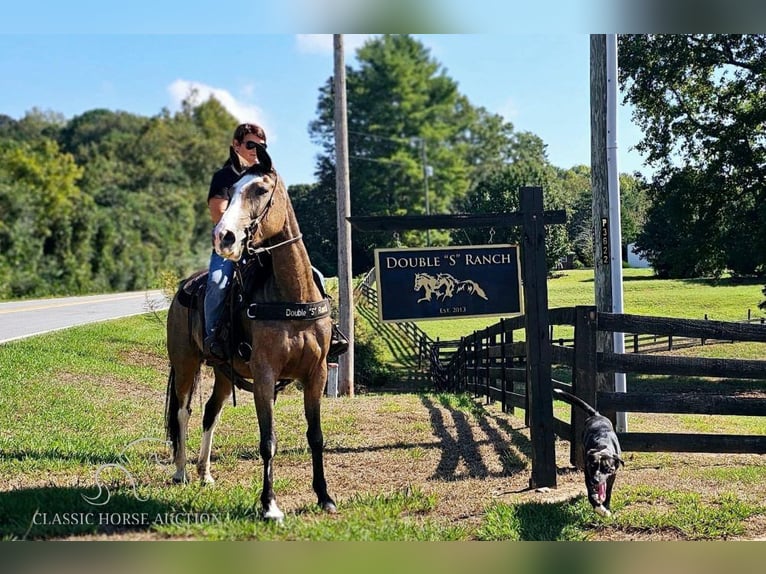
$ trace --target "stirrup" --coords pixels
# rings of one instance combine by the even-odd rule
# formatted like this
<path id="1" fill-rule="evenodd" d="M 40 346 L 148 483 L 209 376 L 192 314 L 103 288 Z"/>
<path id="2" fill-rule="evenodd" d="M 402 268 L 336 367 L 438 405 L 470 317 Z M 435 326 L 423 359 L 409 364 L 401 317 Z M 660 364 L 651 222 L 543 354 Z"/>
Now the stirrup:
<path id="1" fill-rule="evenodd" d="M 203 355 L 207 364 L 210 366 L 223 363 L 227 361 L 226 353 L 226 349 L 219 339 L 214 334 L 205 339 L 203 347 Z"/>
<path id="2" fill-rule="evenodd" d="M 349 340 L 340 330 L 337 324 L 333 323 L 332 327 L 331 342 L 330 348 L 327 356 L 338 356 L 345 353 L 349 350 Z"/>

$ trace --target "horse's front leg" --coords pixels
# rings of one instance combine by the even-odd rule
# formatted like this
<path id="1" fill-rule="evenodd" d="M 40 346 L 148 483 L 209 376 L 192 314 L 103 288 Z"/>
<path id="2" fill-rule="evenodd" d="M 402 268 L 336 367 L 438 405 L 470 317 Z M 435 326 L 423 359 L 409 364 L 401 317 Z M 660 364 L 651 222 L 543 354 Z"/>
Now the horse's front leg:
<path id="1" fill-rule="evenodd" d="M 324 470 L 323 454 L 324 440 L 321 425 L 321 399 L 323 394 L 327 373 L 326 363 L 322 363 L 315 373 L 305 382 L 304 391 L 304 410 L 307 423 L 307 439 L 312 454 L 313 488 L 318 498 L 318 504 L 325 511 L 332 513 L 337 512 L 335 503 L 328 493 Z"/>
<path id="2" fill-rule="evenodd" d="M 277 447 L 277 442 L 274 430 L 274 414 L 275 384 L 274 377 L 254 376 L 254 398 L 260 434 L 259 452 L 264 465 L 263 478 L 263 490 L 260 498 L 262 506 L 263 518 L 282 522 L 284 515 L 277 505 L 273 487 L 273 470 L 272 463 Z"/>

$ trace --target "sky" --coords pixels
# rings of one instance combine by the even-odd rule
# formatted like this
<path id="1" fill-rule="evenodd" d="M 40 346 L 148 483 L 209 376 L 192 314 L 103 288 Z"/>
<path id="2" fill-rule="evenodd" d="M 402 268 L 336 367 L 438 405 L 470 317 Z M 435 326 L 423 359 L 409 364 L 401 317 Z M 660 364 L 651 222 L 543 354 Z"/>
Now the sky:
<path id="1" fill-rule="evenodd" d="M 174 113 L 193 87 L 204 100 L 212 93 L 238 120 L 259 122 L 266 130 L 271 154 L 288 185 L 313 182 L 318 147 L 309 138 L 308 125 L 316 116 L 319 89 L 333 74 L 332 36 L 328 34 L 92 34 L 84 33 L 0 35 L 0 113 L 18 119 L 33 108 L 62 114 L 68 119 L 98 107 L 148 116 L 158 115 L 165 108 Z M 543 138 L 552 164 L 564 168 L 590 163 L 589 37 L 586 33 L 526 34 L 488 34 L 416 35 L 472 104 L 501 115 L 519 131 L 529 131 Z M 651 174 L 633 147 L 642 135 L 631 121 L 632 110 L 621 104 L 618 113 L 618 169 L 622 172 Z M 356 68 L 355 51 L 370 36 L 344 35 L 346 64 Z"/>
<path id="2" fill-rule="evenodd" d="M 345 31 L 346 64 L 355 67 L 354 50 L 374 32 L 413 32 L 472 104 L 501 115 L 519 131 L 529 131 L 543 138 L 550 162 L 561 168 L 590 163 L 589 33 L 661 32 L 734 31 L 766 25 L 766 4 L 760 0 L 538 0 L 342 0 L 226 0 L 134 0 L 118 3 L 95 0 L 37 0 L 32 4 L 6 1 L 0 14 L 0 113 L 19 119 L 32 108 L 63 114 L 68 119 L 92 109 L 103 108 L 148 116 L 177 111 L 192 87 L 203 97 L 214 94 L 238 120 L 261 122 L 267 132 L 271 154 L 288 184 L 312 183 L 318 149 L 310 140 L 307 126 L 315 117 L 319 89 L 333 74 L 332 32 Z M 617 114 L 617 167 L 620 172 L 652 174 L 634 148 L 642 136 L 620 96 Z"/>

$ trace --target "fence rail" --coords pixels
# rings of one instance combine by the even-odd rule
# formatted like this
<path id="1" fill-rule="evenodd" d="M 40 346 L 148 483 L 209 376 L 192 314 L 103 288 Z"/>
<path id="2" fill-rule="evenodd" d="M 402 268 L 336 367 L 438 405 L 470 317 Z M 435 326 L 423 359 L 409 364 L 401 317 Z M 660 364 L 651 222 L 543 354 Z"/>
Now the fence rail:
<path id="1" fill-rule="evenodd" d="M 720 359 L 715 358 L 664 356 L 646 353 L 617 354 L 597 350 L 597 335 L 599 331 L 621 332 L 643 338 L 667 337 L 671 348 L 678 348 L 672 343 L 687 340 L 700 344 L 737 341 L 766 342 L 766 326 L 760 319 L 736 322 L 668 318 L 621 314 L 597 313 L 593 306 L 549 309 L 550 334 L 554 325 L 574 325 L 574 338 L 565 345 L 549 343 L 551 363 L 562 368 L 571 368 L 572 384 L 553 380 L 553 386 L 568 390 L 612 418 L 615 411 L 624 412 L 766 416 L 766 383 L 759 385 L 758 381 L 766 381 L 766 360 Z M 445 388 L 457 391 L 467 391 L 501 403 L 503 410 L 525 409 L 525 419 L 529 425 L 530 399 L 524 337 L 525 317 L 506 319 L 454 341 L 434 343 L 434 363 Z M 746 453 L 766 453 L 766 436 L 627 432 L 618 434 L 624 449 L 636 451 Z M 726 392 L 712 380 L 708 391 L 675 393 L 647 391 L 616 393 L 613 388 L 599 388 L 599 376 L 613 372 L 726 379 Z M 580 468 L 583 463 L 579 442 L 586 414 L 573 407 L 569 423 L 554 418 L 553 425 L 556 435 L 572 442 L 571 459 Z M 531 400 L 550 400 L 550 397 L 538 397 Z"/>

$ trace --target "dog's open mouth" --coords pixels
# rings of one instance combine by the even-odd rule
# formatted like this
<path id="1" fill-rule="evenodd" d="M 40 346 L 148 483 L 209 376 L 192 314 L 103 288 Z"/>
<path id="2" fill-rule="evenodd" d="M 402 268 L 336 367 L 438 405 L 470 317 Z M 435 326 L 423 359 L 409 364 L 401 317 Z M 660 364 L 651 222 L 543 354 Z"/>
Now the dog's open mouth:
<path id="1" fill-rule="evenodd" d="M 607 486 L 605 482 L 600 482 L 597 486 L 597 502 L 602 505 L 606 499 L 606 490 Z"/>

